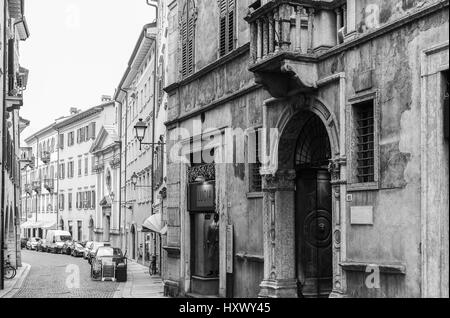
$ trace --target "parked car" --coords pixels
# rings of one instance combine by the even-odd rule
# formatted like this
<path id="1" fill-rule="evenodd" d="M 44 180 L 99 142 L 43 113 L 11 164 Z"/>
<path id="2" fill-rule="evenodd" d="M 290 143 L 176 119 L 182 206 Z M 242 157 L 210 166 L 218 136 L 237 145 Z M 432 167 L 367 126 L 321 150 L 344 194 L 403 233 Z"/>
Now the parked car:
<path id="1" fill-rule="evenodd" d="M 93 242 L 92 248 L 90 250 L 88 254 L 88 261 L 90 265 L 92 260 L 92 259 L 95 255 L 99 247 L 110 247 L 110 243 L 102 242 Z"/>
<path id="2" fill-rule="evenodd" d="M 86 242 L 84 249 L 83 257 L 84 259 L 88 259 L 89 253 L 93 246 L 94 241 L 88 241 L 90 242 Z"/>
<path id="3" fill-rule="evenodd" d="M 27 243 L 29 239 L 27 238 L 21 238 L 21 248 L 23 249 L 27 247 Z"/>
<path id="4" fill-rule="evenodd" d="M 76 242 L 72 245 L 72 249 L 71 256 L 76 257 L 83 257 L 84 253 L 84 248 L 80 243 L 76 243 Z"/>
<path id="5" fill-rule="evenodd" d="M 66 240 L 68 241 L 65 241 L 61 249 L 61 254 L 71 255 L 73 249 L 76 242 L 71 240 Z"/>
<path id="6" fill-rule="evenodd" d="M 45 239 L 41 239 L 38 243 L 36 247 L 36 250 L 42 252 L 47 252 L 48 250 L 48 248 L 47 243 Z"/>
<path id="7" fill-rule="evenodd" d="M 33 237 L 29 239 L 26 245 L 26 248 L 29 250 L 36 250 L 36 248 L 38 244 L 38 242 L 42 239 L 35 237 Z"/>
<path id="8" fill-rule="evenodd" d="M 114 248 L 110 246 L 101 246 L 97 248 L 97 250 L 91 260 L 91 279 L 96 280 L 103 279 L 107 279 L 116 280 L 122 282 L 126 281 L 127 277 L 127 258 L 123 254 L 120 248 Z"/>
<path id="9" fill-rule="evenodd" d="M 48 230 L 46 239 L 48 246 L 48 250 L 53 253 L 61 253 L 62 249 L 64 245 L 64 242 L 69 241 L 73 240 L 72 239 L 71 233 L 67 231 L 55 230 Z"/>

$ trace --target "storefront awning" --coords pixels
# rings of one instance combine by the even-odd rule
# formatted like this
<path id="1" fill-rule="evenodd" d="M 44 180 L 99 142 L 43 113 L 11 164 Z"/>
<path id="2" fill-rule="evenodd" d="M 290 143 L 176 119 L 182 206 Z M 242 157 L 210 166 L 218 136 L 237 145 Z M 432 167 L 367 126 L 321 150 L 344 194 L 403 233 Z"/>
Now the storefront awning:
<path id="1" fill-rule="evenodd" d="M 29 220 L 20 225 L 21 229 L 31 229 L 40 228 L 48 230 L 49 229 L 56 229 L 56 222 L 54 221 L 41 221 Z"/>
<path id="2" fill-rule="evenodd" d="M 159 213 L 153 215 L 146 220 L 145 221 L 142 226 L 142 231 L 145 232 L 153 232 L 158 233 L 164 236 L 167 232 L 167 226 L 162 226 L 161 214 Z"/>

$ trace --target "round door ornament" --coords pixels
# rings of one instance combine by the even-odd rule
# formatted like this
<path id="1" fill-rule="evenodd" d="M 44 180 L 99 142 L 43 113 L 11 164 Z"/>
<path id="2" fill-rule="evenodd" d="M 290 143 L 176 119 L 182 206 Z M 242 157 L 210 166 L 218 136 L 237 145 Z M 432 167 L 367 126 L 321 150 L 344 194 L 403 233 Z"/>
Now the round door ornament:
<path id="1" fill-rule="evenodd" d="M 305 219 L 304 224 L 304 235 L 307 242 L 311 245 L 317 247 L 326 247 L 331 244 L 332 236 L 332 226 L 331 215 L 328 211 L 321 210 L 311 212 Z"/>

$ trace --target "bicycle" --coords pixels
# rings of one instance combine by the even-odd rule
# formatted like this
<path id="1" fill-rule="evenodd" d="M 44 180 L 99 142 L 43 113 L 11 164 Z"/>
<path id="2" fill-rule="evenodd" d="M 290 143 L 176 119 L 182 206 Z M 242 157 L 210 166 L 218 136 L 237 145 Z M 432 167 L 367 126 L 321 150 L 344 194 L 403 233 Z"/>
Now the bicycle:
<path id="1" fill-rule="evenodd" d="M 13 279 L 16 275 L 16 270 L 11 264 L 9 260 L 9 256 L 8 255 L 8 259 L 5 260 L 4 267 L 4 278 L 8 280 L 9 280 Z"/>

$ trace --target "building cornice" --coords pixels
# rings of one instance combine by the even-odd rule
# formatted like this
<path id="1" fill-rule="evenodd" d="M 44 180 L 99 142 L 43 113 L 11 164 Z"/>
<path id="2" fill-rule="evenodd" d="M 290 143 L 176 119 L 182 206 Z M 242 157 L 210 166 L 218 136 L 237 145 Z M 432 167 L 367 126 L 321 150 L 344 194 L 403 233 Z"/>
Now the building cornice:
<path id="1" fill-rule="evenodd" d="M 108 103 L 97 106 L 95 106 L 87 110 L 73 116 L 61 122 L 54 125 L 54 129 L 56 130 L 60 130 L 70 125 L 90 117 L 101 112 L 106 108 L 104 107 L 114 106 L 116 102 L 108 102 Z"/>

